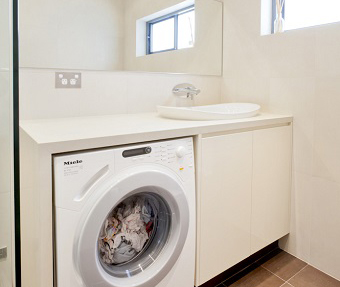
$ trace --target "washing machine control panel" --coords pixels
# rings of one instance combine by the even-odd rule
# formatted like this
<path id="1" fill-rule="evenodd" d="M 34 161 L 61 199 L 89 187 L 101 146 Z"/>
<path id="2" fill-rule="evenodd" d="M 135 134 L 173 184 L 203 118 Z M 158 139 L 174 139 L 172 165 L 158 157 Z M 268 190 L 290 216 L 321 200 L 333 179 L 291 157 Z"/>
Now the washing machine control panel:
<path id="1" fill-rule="evenodd" d="M 185 181 L 194 171 L 194 158 L 193 141 L 191 137 L 180 139 L 156 142 L 139 145 L 134 145 L 123 148 L 115 149 L 115 167 L 116 171 L 122 169 L 139 164 L 155 163 L 166 166 L 174 171 Z"/>

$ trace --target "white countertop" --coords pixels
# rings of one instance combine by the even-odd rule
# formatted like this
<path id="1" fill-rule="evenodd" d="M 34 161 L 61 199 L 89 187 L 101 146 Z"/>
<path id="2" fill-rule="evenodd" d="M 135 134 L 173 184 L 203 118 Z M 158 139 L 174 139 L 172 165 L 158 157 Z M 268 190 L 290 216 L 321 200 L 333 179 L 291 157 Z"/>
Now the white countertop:
<path id="1" fill-rule="evenodd" d="M 82 148 L 90 147 L 91 143 L 96 142 L 95 147 L 130 143 L 193 135 L 210 133 L 257 127 L 287 123 L 292 121 L 292 116 L 278 115 L 262 113 L 257 116 L 249 118 L 233 120 L 198 121 L 176 120 L 163 118 L 154 113 L 144 113 L 142 114 L 124 114 L 103 116 L 81 117 L 53 119 L 39 120 L 22 120 L 20 123 L 21 129 L 35 141 L 39 145 L 66 143 L 82 141 Z M 83 144 L 88 140 L 88 145 Z M 69 149 L 73 151 L 76 147 Z"/>

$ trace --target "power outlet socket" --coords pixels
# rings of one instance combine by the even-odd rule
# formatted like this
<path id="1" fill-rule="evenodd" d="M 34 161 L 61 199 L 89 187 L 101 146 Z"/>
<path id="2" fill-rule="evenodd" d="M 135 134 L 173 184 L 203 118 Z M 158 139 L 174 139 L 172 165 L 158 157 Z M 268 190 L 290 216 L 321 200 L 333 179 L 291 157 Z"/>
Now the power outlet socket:
<path id="1" fill-rule="evenodd" d="M 66 89 L 81 88 L 81 73 L 65 72 L 55 72 L 55 88 L 59 89 L 61 88 Z"/>
<path id="2" fill-rule="evenodd" d="M 0 249 L 0 261 L 2 259 L 6 259 L 7 257 L 7 247 L 3 247 L 1 248 Z"/>

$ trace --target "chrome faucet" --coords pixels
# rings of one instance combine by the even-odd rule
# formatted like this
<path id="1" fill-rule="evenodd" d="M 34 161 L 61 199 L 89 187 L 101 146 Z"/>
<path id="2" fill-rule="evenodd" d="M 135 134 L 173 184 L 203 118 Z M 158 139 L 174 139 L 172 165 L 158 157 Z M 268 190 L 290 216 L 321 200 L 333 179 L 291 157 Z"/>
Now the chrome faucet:
<path id="1" fill-rule="evenodd" d="M 186 83 L 182 83 L 175 86 L 172 90 L 173 93 L 177 95 L 176 96 L 184 98 L 190 98 L 192 101 L 194 97 L 194 96 L 198 95 L 201 91 L 201 90 L 196 88 L 196 87 L 191 84 Z"/>

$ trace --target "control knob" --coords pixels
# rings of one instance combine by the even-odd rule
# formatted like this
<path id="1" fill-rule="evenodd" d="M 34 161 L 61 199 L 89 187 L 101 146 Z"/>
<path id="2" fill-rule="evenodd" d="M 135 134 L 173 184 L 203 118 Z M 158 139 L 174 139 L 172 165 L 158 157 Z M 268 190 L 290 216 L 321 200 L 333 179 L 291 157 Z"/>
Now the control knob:
<path id="1" fill-rule="evenodd" d="M 177 148 L 176 151 L 176 155 L 178 158 L 182 158 L 186 153 L 186 151 L 185 147 L 181 146 Z"/>

